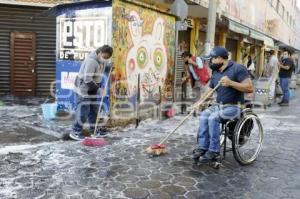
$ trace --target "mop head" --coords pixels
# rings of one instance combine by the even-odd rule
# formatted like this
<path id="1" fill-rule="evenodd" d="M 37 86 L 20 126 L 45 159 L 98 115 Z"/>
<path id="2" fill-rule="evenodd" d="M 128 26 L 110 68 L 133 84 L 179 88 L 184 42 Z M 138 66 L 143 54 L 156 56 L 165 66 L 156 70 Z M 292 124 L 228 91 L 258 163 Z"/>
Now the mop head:
<path id="1" fill-rule="evenodd" d="M 152 145 L 146 149 L 146 153 L 148 153 L 150 155 L 157 156 L 162 155 L 166 153 L 167 153 L 166 146 L 163 144 L 154 144 L 156 145 Z"/>
<path id="2" fill-rule="evenodd" d="M 107 145 L 107 141 L 103 138 L 96 138 L 90 137 L 86 137 L 82 142 L 83 145 L 93 147 L 102 147 L 106 145 Z"/>
<path id="3" fill-rule="evenodd" d="M 167 112 L 167 116 L 170 118 L 174 116 L 176 111 L 174 108 L 170 108 Z"/>

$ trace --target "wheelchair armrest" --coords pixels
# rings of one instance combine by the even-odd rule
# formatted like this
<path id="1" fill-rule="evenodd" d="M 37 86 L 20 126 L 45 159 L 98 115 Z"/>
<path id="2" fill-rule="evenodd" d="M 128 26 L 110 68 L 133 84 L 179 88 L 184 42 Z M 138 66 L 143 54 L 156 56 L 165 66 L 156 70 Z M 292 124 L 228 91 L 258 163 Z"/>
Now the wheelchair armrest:
<path id="1" fill-rule="evenodd" d="M 252 101 L 250 100 L 245 100 L 245 108 L 249 108 L 252 109 L 254 105 Z"/>

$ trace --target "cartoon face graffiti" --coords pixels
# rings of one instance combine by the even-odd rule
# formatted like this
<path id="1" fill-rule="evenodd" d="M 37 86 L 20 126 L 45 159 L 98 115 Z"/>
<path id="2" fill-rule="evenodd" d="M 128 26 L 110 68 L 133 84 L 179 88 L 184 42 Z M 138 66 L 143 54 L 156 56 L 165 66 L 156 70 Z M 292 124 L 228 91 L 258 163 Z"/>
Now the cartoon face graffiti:
<path id="1" fill-rule="evenodd" d="M 162 87 L 166 78 L 167 70 L 167 53 L 166 49 L 164 45 L 164 20 L 161 18 L 157 18 L 153 25 L 153 29 L 151 34 L 142 34 L 142 30 L 143 22 L 135 11 L 131 11 L 130 14 L 131 18 L 129 22 L 129 28 L 133 45 L 128 52 L 126 63 L 126 70 L 128 83 L 129 95 L 132 95 L 136 93 L 136 88 L 138 80 L 138 74 L 140 74 L 141 96 L 142 99 L 149 98 L 147 97 L 158 95 L 159 91 L 159 86 Z"/>

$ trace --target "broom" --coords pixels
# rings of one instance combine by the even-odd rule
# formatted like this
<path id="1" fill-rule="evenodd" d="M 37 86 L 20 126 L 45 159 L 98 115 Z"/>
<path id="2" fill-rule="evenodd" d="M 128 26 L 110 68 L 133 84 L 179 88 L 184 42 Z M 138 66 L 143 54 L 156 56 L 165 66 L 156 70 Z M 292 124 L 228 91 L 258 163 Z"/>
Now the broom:
<path id="1" fill-rule="evenodd" d="M 101 147 L 106 145 L 107 143 L 107 141 L 103 138 L 97 138 L 96 135 L 98 125 L 100 117 L 102 104 L 103 104 L 103 100 L 104 96 L 102 96 L 100 102 L 99 108 L 98 111 L 95 125 L 93 135 L 90 136 L 92 137 L 85 137 L 85 138 L 82 142 L 82 144 L 86 146 L 97 147 Z M 104 91 L 106 91 L 107 86 L 113 69 L 113 66 L 111 66 L 108 76 L 107 80 L 104 87 Z"/>
<path id="2" fill-rule="evenodd" d="M 209 92 L 202 98 L 191 107 L 193 107 L 191 111 L 170 133 L 163 139 L 161 141 L 159 144 L 154 144 L 150 146 L 146 149 L 146 153 L 150 154 L 148 155 L 158 156 L 166 153 L 167 152 L 166 147 L 164 143 L 168 140 L 171 135 L 176 132 L 177 129 L 193 114 L 197 107 L 198 107 L 204 103 L 220 86 L 220 83 L 218 83 L 216 87 Z"/>

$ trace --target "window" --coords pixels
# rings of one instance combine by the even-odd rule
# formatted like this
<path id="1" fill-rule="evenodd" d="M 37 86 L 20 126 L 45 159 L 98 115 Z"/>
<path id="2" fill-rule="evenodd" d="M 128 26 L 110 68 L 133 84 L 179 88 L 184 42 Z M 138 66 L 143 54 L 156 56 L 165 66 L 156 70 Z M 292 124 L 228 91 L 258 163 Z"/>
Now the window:
<path id="1" fill-rule="evenodd" d="M 284 14 L 284 9 L 283 5 L 279 2 L 278 1 L 277 10 L 278 13 L 284 20 L 284 16 L 285 12 Z"/>
<path id="2" fill-rule="evenodd" d="M 274 6 L 275 9 L 276 7 L 276 9 L 279 14 L 279 4 L 280 4 L 279 0 L 273 0 L 275 1 L 273 2 L 277 1 L 276 2 Z"/>
<path id="3" fill-rule="evenodd" d="M 293 27 L 295 27 L 295 18 L 293 21 Z"/>
<path id="4" fill-rule="evenodd" d="M 277 9 L 277 6 L 278 0 L 272 0 L 271 2 L 271 6 L 276 9 Z"/>
<path id="5" fill-rule="evenodd" d="M 268 0 L 269 3 L 272 7 L 272 4 L 274 0 Z"/>

